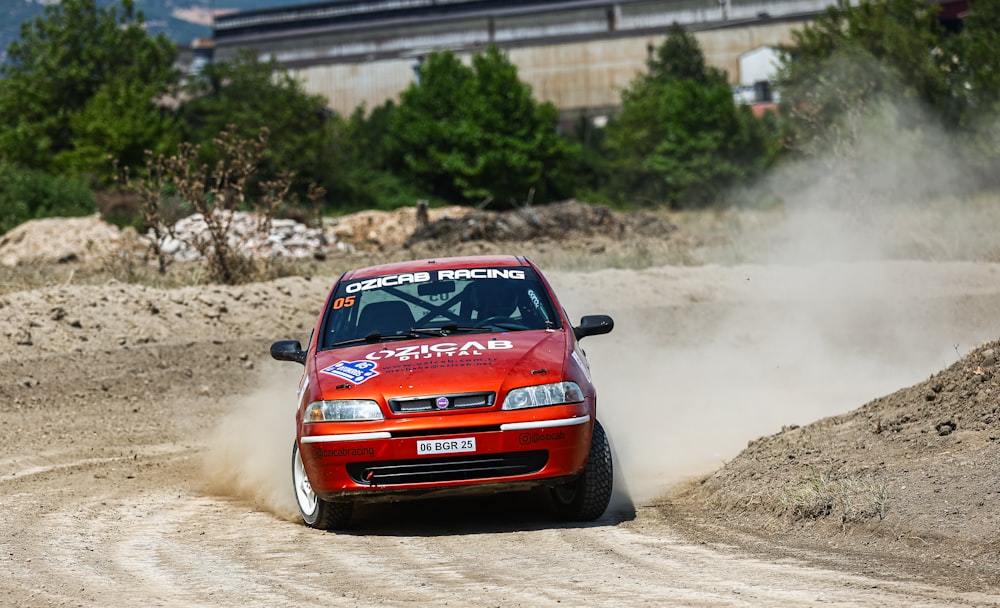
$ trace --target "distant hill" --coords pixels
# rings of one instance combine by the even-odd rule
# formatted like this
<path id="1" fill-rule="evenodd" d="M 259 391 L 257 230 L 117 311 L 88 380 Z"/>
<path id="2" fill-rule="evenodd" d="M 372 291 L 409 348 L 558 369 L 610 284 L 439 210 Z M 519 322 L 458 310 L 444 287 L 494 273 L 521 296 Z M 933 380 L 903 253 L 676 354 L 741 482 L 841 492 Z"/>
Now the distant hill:
<path id="1" fill-rule="evenodd" d="M 211 15 L 216 11 L 251 10 L 313 3 L 308 0 L 136 0 L 136 7 L 143 12 L 148 30 L 153 33 L 163 32 L 179 44 L 188 44 L 195 38 L 211 36 Z M 0 60 L 5 59 L 8 46 L 19 37 L 21 24 L 43 14 L 44 6 L 53 0 L 0 0 Z M 99 6 L 120 5 L 120 0 L 96 0 Z"/>

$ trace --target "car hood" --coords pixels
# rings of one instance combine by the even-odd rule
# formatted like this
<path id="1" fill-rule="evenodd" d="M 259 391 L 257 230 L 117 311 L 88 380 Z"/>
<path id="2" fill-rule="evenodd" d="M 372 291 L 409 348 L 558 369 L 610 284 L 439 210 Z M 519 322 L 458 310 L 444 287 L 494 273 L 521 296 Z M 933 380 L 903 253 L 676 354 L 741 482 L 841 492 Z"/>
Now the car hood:
<path id="1" fill-rule="evenodd" d="M 561 381 L 567 349 L 567 332 L 563 329 L 480 334 L 466 334 L 364 345 L 318 352 L 316 359 L 316 376 L 323 398 L 364 398 L 383 399 L 487 391 L 501 392 L 511 381 L 524 385 Z"/>

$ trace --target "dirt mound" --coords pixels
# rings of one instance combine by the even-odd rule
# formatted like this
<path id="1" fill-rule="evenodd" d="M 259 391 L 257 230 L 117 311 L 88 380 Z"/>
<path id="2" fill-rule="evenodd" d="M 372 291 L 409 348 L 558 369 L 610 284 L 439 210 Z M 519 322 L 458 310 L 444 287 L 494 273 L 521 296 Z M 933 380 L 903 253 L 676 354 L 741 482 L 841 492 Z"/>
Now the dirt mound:
<path id="1" fill-rule="evenodd" d="M 31 220 L 14 228 L 0 237 L 0 263 L 6 266 L 15 266 L 21 264 L 80 262 L 84 263 L 103 262 L 124 246 L 134 242 L 137 238 L 134 231 L 123 231 L 95 216 L 74 218 L 54 218 Z"/>
<path id="2" fill-rule="evenodd" d="M 636 236 L 665 237 L 677 228 L 650 214 L 615 212 L 604 206 L 586 204 L 573 200 L 548 205 L 525 207 L 503 212 L 473 210 L 459 217 L 444 216 L 416 229 L 408 240 L 409 245 L 430 240 L 449 245 L 473 241 L 502 242 L 516 242 L 546 240 L 566 240 L 568 244 L 578 237 L 600 237 L 615 240 Z"/>
<path id="3" fill-rule="evenodd" d="M 0 299 L 0 360 L 15 359 L 70 352 L 87 353 L 146 345 L 182 345 L 198 341 L 220 341 L 268 335 L 306 339 L 309 331 L 303 324 L 320 309 L 329 282 L 289 276 L 270 283 L 239 286 L 200 286 L 175 289 L 163 289 L 111 281 L 103 285 L 63 285 L 7 294 Z"/>
<path id="4" fill-rule="evenodd" d="M 981 345 L 959 361 L 925 381 L 874 400 L 856 410 L 802 427 L 788 426 L 779 433 L 752 441 L 742 453 L 711 475 L 677 492 L 666 503 L 667 509 L 696 510 L 710 505 L 729 523 L 761 537 L 793 535 L 820 544 L 839 541 L 849 546 L 848 536 L 868 538 L 863 543 L 901 559 L 960 569 L 988 585 L 1000 580 L 1000 487 L 995 483 L 1000 474 L 1000 340 Z"/>
<path id="5" fill-rule="evenodd" d="M 398 248 L 406 243 L 418 228 L 417 207 L 407 207 L 391 211 L 369 210 L 330 219 L 325 221 L 329 231 L 338 241 L 347 243 L 359 250 L 383 250 L 391 248 Z M 428 210 L 428 218 L 430 222 L 458 222 L 472 210 L 466 207 L 450 206 Z"/>
<path id="6" fill-rule="evenodd" d="M 395 259 L 506 252 L 541 258 L 561 266 L 568 265 L 560 256 L 579 257 L 578 253 L 604 254 L 606 265 L 647 265 L 670 255 L 673 250 L 686 247 L 675 226 L 649 213 L 624 213 L 575 201 L 496 212 L 456 206 L 421 210 L 416 206 L 388 211 L 370 210 L 324 220 L 322 227 L 312 228 L 292 220 L 273 220 L 266 232 L 260 232 L 258 219 L 247 213 L 234 213 L 229 245 L 236 251 L 267 258 L 284 257 L 322 260 L 330 256 L 380 255 Z M 153 235 L 139 236 L 132 229 L 122 230 L 96 216 L 84 218 L 53 218 L 28 222 L 0 237 L 0 263 L 9 267 L 71 262 L 95 271 L 112 270 L 119 261 L 155 263 L 148 244 Z M 199 214 L 179 220 L 160 246 L 173 261 L 186 262 L 201 260 L 203 248 L 195 243 L 207 241 L 207 227 Z"/>

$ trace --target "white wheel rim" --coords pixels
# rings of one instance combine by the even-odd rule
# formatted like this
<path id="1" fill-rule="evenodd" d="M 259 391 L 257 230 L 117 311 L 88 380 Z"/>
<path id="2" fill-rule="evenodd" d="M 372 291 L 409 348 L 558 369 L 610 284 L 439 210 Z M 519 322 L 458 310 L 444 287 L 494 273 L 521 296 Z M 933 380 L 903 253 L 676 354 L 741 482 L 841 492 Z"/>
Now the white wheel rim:
<path id="1" fill-rule="evenodd" d="M 318 500 L 316 495 L 313 491 L 305 471 L 300 455 L 299 451 L 296 447 L 293 469 L 293 482 L 297 500 L 299 507 L 304 514 L 309 515 L 313 514 L 317 508 Z"/>

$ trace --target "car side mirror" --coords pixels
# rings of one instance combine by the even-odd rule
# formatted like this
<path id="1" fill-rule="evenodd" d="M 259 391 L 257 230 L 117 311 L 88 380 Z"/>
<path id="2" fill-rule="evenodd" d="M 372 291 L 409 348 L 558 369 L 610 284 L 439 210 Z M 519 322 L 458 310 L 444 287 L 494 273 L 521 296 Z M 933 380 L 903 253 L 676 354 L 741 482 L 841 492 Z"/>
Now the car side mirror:
<path id="1" fill-rule="evenodd" d="M 270 354 L 273 359 L 281 361 L 293 361 L 304 365 L 306 360 L 307 353 L 302 349 L 301 344 L 298 340 L 281 340 L 273 343 L 270 348 Z"/>
<path id="2" fill-rule="evenodd" d="M 609 315 L 588 315 L 582 317 L 579 325 L 573 328 L 574 334 L 578 340 L 586 336 L 606 334 L 612 331 L 614 327 L 614 321 Z"/>

